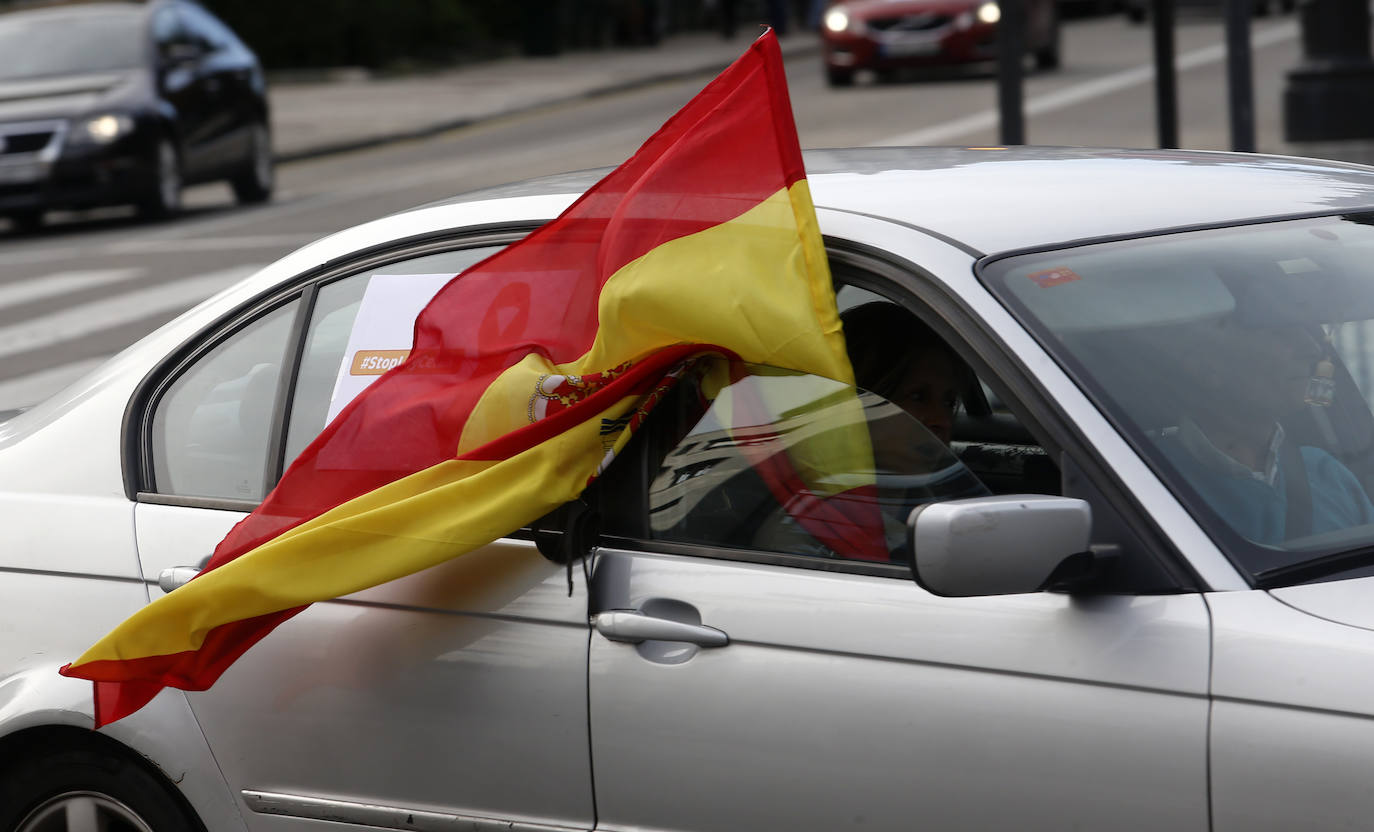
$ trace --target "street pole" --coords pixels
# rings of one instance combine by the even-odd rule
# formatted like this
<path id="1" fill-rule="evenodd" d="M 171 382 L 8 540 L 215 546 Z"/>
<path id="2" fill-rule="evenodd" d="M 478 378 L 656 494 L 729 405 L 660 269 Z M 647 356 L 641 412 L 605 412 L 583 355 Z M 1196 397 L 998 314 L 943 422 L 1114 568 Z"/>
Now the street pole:
<path id="1" fill-rule="evenodd" d="M 1254 152 L 1256 148 L 1250 39 L 1251 0 L 1225 0 L 1229 108 L 1232 150 L 1242 152 Z"/>
<path id="2" fill-rule="evenodd" d="M 1175 0 L 1154 0 L 1152 17 L 1154 50 L 1156 110 L 1157 114 L 1158 144 L 1160 148 L 1179 148 L 1177 93 L 1175 62 Z"/>
<path id="3" fill-rule="evenodd" d="M 1289 141 L 1317 141 L 1374 138 L 1374 64 L 1370 56 L 1370 12 L 1366 0 L 1305 0 L 1299 5 L 1302 28 L 1303 61 L 1289 75 L 1284 94 L 1285 138 Z"/>
<path id="4" fill-rule="evenodd" d="M 1026 26 L 1024 0 L 1001 0 L 997 34 L 998 56 L 998 95 L 1000 122 L 1000 143 L 1005 146 L 1025 144 L 1023 101 L 1023 86 Z"/>

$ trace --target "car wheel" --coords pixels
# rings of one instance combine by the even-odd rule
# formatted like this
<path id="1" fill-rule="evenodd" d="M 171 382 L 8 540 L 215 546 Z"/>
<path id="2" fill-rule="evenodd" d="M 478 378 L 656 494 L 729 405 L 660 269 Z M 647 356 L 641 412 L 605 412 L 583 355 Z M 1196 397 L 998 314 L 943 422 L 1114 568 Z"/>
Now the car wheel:
<path id="1" fill-rule="evenodd" d="M 164 137 L 158 141 L 155 157 L 155 177 L 152 193 L 138 204 L 139 212 L 146 217 L 159 218 L 172 216 L 180 210 L 183 184 L 179 157 L 174 146 L 169 138 Z"/>
<path id="2" fill-rule="evenodd" d="M 1128 20 L 1132 23 L 1139 24 L 1145 22 L 1147 15 L 1146 8 L 1144 2 L 1137 2 L 1127 7 L 1126 12 Z"/>
<path id="3" fill-rule="evenodd" d="M 94 750 L 68 749 L 40 753 L 38 757 L 17 761 L 0 775 L 0 828 L 12 832 L 75 832 L 79 830 L 119 830 L 123 832 L 178 832 L 204 829 L 174 794 L 151 773 L 131 761 Z"/>
<path id="4" fill-rule="evenodd" d="M 854 74 L 853 70 L 828 67 L 826 71 L 827 80 L 830 86 L 839 87 L 843 87 L 852 86 L 854 81 Z"/>
<path id="5" fill-rule="evenodd" d="M 1044 24 L 1043 29 L 1045 38 L 1044 42 L 1032 51 L 1035 67 L 1042 70 L 1057 69 L 1060 65 L 1060 17 L 1057 7 L 1051 6 Z"/>
<path id="6" fill-rule="evenodd" d="M 265 124 L 257 124 L 252 128 L 250 157 L 246 169 L 230 181 L 237 201 L 241 204 L 259 203 L 268 200 L 273 192 L 274 182 L 274 167 L 270 134 Z"/>
<path id="7" fill-rule="evenodd" d="M 1059 68 L 1061 63 L 1060 52 L 1060 41 L 1058 21 L 1054 20 L 1052 27 L 1049 43 L 1034 52 L 1034 63 L 1037 68 L 1043 70 L 1050 70 Z"/>
<path id="8" fill-rule="evenodd" d="M 21 233 L 30 233 L 38 230 L 43 226 L 44 213 L 40 210 L 29 210 L 11 213 L 8 216 L 13 231 Z"/>

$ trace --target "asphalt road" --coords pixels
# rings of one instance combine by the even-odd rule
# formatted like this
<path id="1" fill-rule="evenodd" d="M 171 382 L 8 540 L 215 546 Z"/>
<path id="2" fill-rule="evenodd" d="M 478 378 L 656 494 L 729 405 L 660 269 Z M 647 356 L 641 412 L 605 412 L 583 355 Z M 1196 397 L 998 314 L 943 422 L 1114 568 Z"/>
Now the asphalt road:
<path id="1" fill-rule="evenodd" d="M 0 410 L 32 404 L 217 289 L 319 236 L 372 218 L 472 189 L 543 174 L 619 163 L 709 79 L 668 83 L 554 107 L 421 140 L 282 166 L 276 200 L 266 206 L 238 210 L 226 186 L 203 186 L 187 192 L 188 211 L 176 220 L 153 224 L 137 222 L 121 209 L 60 217 L 42 232 L 22 236 L 0 229 Z M 790 89 L 803 147 L 899 144 L 995 144 L 997 136 L 995 79 L 990 69 L 924 73 L 881 84 L 864 78 L 852 89 L 832 90 L 824 84 L 818 56 L 789 62 Z M 1028 142 L 1039 144 L 1151 147 L 1156 142 L 1149 28 L 1129 25 L 1121 16 L 1074 20 L 1064 24 L 1062 69 L 1030 75 L 1025 91 Z M 1218 18 L 1184 17 L 1178 28 L 1181 144 L 1209 149 L 1229 149 L 1223 34 Z M 1299 60 L 1298 26 L 1292 17 L 1257 20 L 1254 27 L 1255 110 L 1261 152 L 1295 152 L 1281 140 L 1280 99 L 1284 74 Z"/>

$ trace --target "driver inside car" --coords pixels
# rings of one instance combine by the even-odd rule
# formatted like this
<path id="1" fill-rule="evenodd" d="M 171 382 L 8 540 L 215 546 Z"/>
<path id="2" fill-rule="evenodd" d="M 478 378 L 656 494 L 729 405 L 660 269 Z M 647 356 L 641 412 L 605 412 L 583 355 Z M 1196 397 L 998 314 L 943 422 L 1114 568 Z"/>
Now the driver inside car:
<path id="1" fill-rule="evenodd" d="M 895 404 L 924 426 L 941 445 L 937 448 L 911 448 L 912 452 L 924 453 L 932 460 L 946 456 L 962 391 L 968 389 L 972 376 L 968 367 L 943 339 L 911 313 L 895 303 L 876 301 L 854 307 L 841 314 L 848 354 L 858 387 L 876 394 Z M 902 447 L 876 448 L 881 438 L 875 436 L 875 452 L 901 453 Z"/>

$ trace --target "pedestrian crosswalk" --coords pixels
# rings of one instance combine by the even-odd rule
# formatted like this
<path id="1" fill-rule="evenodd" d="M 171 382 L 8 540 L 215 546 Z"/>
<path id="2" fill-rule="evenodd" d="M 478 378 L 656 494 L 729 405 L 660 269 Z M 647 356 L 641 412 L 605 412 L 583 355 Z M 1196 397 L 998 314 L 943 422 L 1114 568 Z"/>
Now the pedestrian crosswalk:
<path id="1" fill-rule="evenodd" d="M 75 360 L 54 359 L 53 363 L 6 378 L 3 359 L 22 354 L 47 353 L 61 357 L 66 346 L 78 346 L 84 338 L 122 326 L 161 317 L 168 319 L 261 268 L 261 264 L 240 264 L 231 267 L 146 286 L 138 283 L 151 277 L 147 269 L 137 267 L 55 272 L 8 283 L 0 282 L 0 412 L 34 405 L 100 364 L 107 355 L 92 357 L 78 349 L 66 351 L 83 355 Z M 7 323 L 5 311 L 29 304 L 72 296 L 79 292 L 82 300 L 42 313 Z M 91 290 L 106 290 L 92 299 Z"/>

